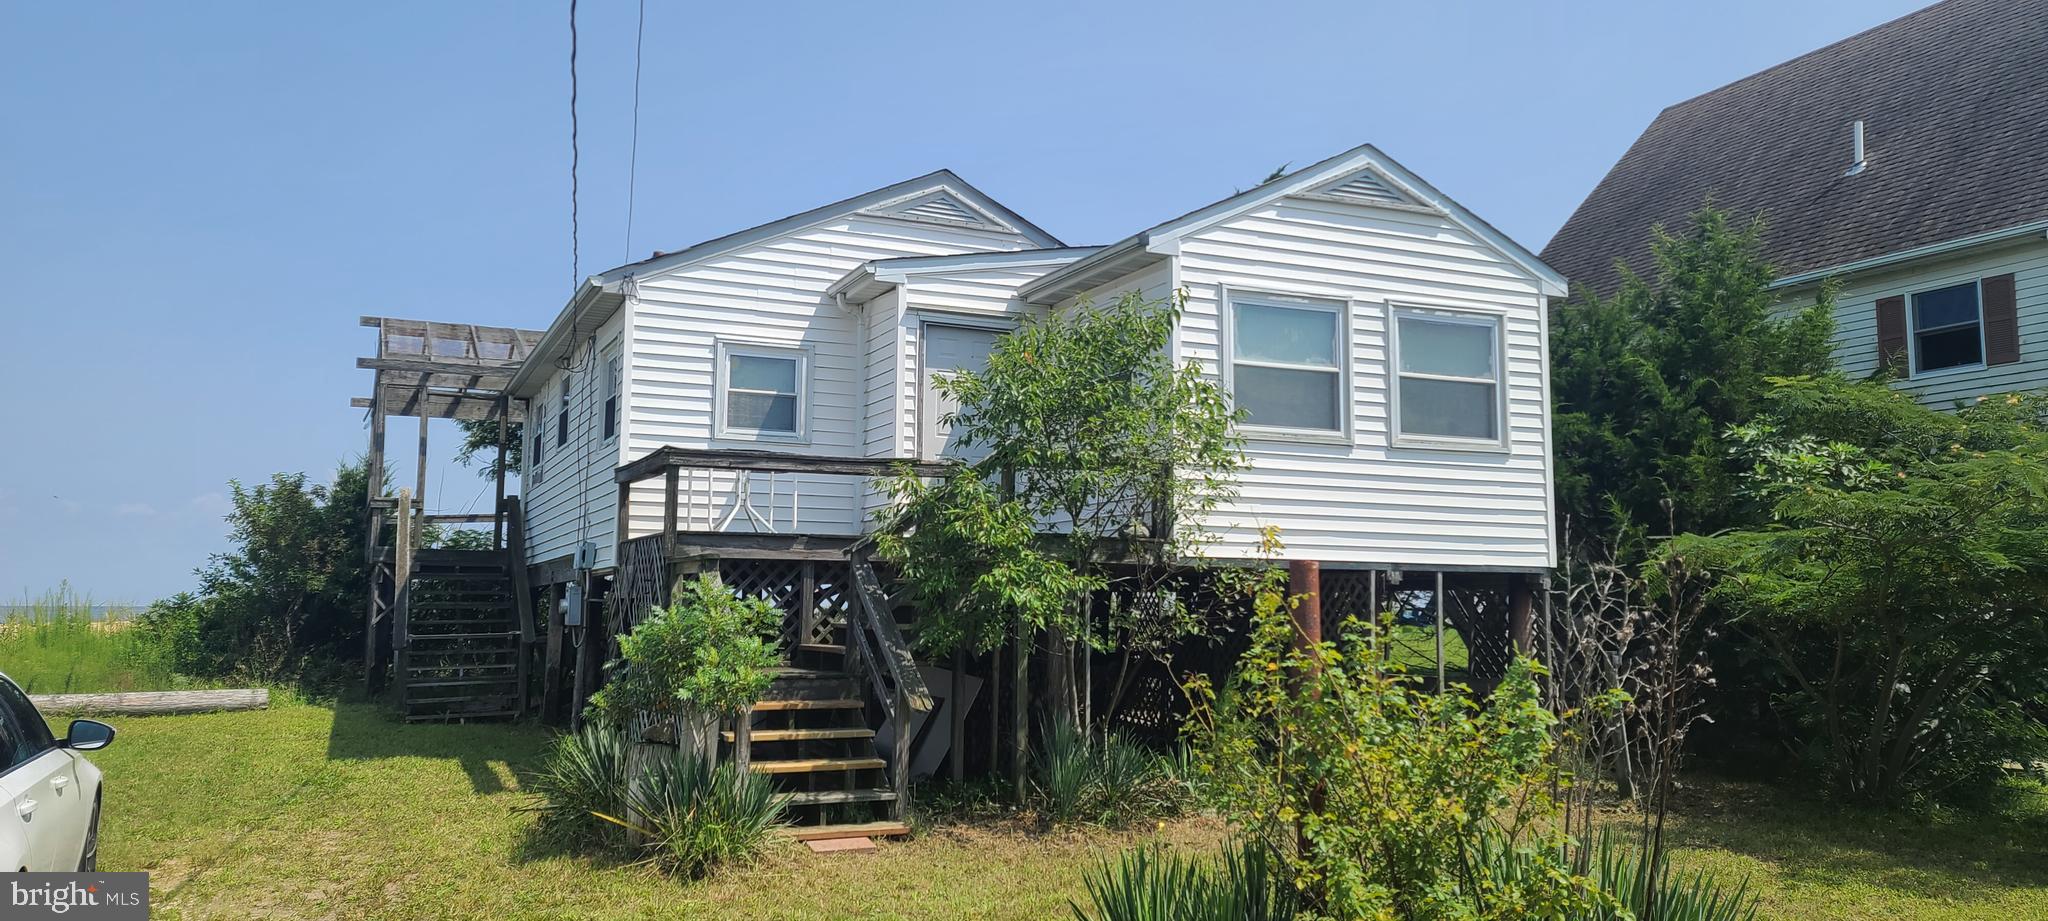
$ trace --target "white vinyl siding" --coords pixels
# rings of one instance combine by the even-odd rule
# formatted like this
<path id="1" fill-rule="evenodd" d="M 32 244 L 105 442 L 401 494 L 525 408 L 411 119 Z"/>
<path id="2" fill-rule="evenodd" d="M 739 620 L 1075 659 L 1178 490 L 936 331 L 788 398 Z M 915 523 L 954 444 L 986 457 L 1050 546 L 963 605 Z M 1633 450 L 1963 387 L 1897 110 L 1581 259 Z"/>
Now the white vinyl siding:
<path id="1" fill-rule="evenodd" d="M 1225 339 L 1221 323 L 1224 297 L 1254 291 L 1345 304 L 1350 332 L 1348 405 L 1351 437 L 1338 442 L 1253 438 L 1246 447 L 1250 467 L 1240 473 L 1238 495 L 1207 521 L 1220 540 L 1209 552 L 1222 557 L 1255 555 L 1264 526 L 1277 527 L 1286 557 L 1338 564 L 1459 569 L 1482 568 L 1539 569 L 1554 563 L 1547 403 L 1545 302 L 1535 277 L 1451 221 L 1429 213 L 1284 197 L 1181 238 L 1176 280 L 1188 293 L 1178 352 L 1220 378 Z M 1391 313 L 1405 304 L 1499 318 L 1503 416 L 1500 447 L 1490 451 L 1421 449 L 1394 442 Z"/>
<path id="2" fill-rule="evenodd" d="M 833 283 L 867 261 L 1029 248 L 1021 235 L 942 224 L 847 215 L 638 278 L 630 309 L 631 347 L 627 370 L 628 421 L 621 460 L 628 463 L 660 447 L 765 449 L 826 456 L 911 456 L 909 355 L 898 339 L 900 304 L 841 305 L 824 293 Z M 717 345 L 721 341 L 803 351 L 807 362 L 804 437 L 796 442 L 721 431 Z M 858 535 L 878 499 L 861 477 L 779 474 L 751 476 L 747 501 L 779 530 L 821 535 Z M 693 529 L 715 528 L 740 500 L 734 473 L 683 470 L 683 527 Z M 656 532 L 662 521 L 661 483 L 653 479 L 632 490 L 630 537 Z M 743 513 L 730 521 L 730 531 L 752 528 Z M 894 367 L 896 388 L 882 386 Z M 616 492 L 598 501 L 616 503 Z"/>
<path id="3" fill-rule="evenodd" d="M 615 317 L 596 332 L 597 356 L 591 354 L 591 338 L 578 339 L 570 369 L 554 369 L 541 384 L 533 405 L 546 408 L 539 414 L 530 414 L 528 428 L 542 448 L 541 473 L 537 482 L 527 477 L 521 483 L 522 510 L 527 522 L 528 561 L 540 562 L 574 554 L 577 543 L 588 540 L 597 546 L 597 567 L 611 566 L 617 490 L 612 478 L 619 461 L 618 438 L 606 439 L 603 434 L 607 384 L 606 354 L 622 357 L 622 317 Z M 558 447 L 561 401 L 566 383 L 569 426 L 567 442 Z M 621 426 L 630 407 L 621 406 Z"/>
<path id="4" fill-rule="evenodd" d="M 1836 298 L 1833 356 L 1842 371 L 1854 379 L 1873 373 L 1878 360 L 1874 305 L 1878 299 L 1969 283 L 1995 275 L 2014 274 L 2020 361 L 1896 379 L 1893 387 L 1913 393 L 1921 404 L 1945 409 L 1989 395 L 2048 387 L 2048 242 L 2035 240 L 1965 256 L 1937 259 L 1890 270 L 1868 272 L 1844 280 Z M 1810 288 L 1787 294 L 1780 307 L 1788 313 L 1813 303 Z"/>

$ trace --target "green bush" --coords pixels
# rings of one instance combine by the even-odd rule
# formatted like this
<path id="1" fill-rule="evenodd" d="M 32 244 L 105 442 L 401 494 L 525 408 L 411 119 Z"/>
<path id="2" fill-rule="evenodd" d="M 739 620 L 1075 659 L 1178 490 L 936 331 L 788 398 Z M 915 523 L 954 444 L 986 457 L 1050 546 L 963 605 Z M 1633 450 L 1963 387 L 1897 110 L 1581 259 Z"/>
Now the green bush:
<path id="1" fill-rule="evenodd" d="M 609 680 L 591 699 L 592 711 L 624 726 L 637 716 L 721 715 L 747 708 L 765 692 L 770 680 L 769 670 L 781 662 L 775 645 L 782 612 L 765 599 L 738 597 L 712 574 L 686 585 L 671 607 L 655 610 L 620 641 L 620 658 L 608 664 Z"/>
<path id="2" fill-rule="evenodd" d="M 1069 903 L 1077 921 L 1290 921 L 1300 913 L 1295 890 L 1277 873 L 1279 862 L 1268 847 L 1255 842 L 1236 842 L 1225 846 L 1220 866 L 1153 847 L 1133 849 L 1089 871 L 1084 878 L 1093 913 L 1086 912 L 1077 904 Z"/>
<path id="3" fill-rule="evenodd" d="M 1035 763 L 1034 792 L 1037 805 L 1052 822 L 1094 824 L 1117 827 L 1141 820 L 1182 814 L 1193 801 L 1189 786 L 1171 758 L 1152 751 L 1118 733 L 1099 740 L 1092 739 L 1069 720 L 1049 725 Z"/>
<path id="4" fill-rule="evenodd" d="M 533 810 L 540 814 L 537 829 L 545 842 L 566 846 L 615 846 L 623 841 L 623 828 L 616 821 L 626 799 L 625 744 L 623 734 L 614 728 L 593 721 L 578 732 L 558 736 L 549 747 L 539 770 L 529 780 L 527 786 L 539 799 Z"/>
<path id="5" fill-rule="evenodd" d="M 1277 576 L 1254 596 L 1253 641 L 1235 671 L 1228 708 L 1214 709 L 1199 681 L 1190 689 L 1196 701 L 1195 726 L 1204 757 L 1203 794 L 1243 835 L 1280 845 L 1285 875 L 1317 912 L 1340 918 L 1394 917 L 1410 921 L 1506 921 L 1531 917 L 1574 917 L 1598 901 L 1597 893 L 1563 861 L 1564 841 L 1550 797 L 1553 716 L 1539 704 L 1536 664 L 1518 658 L 1484 706 L 1461 693 L 1430 694 L 1398 668 L 1390 671 L 1364 642 L 1367 632 L 1349 623 L 1344 644 L 1326 643 L 1298 650 L 1289 601 Z M 1482 886 L 1474 862 L 1496 840 L 1519 848 L 1533 871 L 1504 876 L 1499 887 Z"/>
<path id="6" fill-rule="evenodd" d="M 627 796 L 651 836 L 645 846 L 660 867 L 687 877 L 698 877 L 717 865 L 748 860 L 765 846 L 781 819 L 783 808 L 766 776 L 740 772 L 729 762 L 710 769 L 695 753 L 677 750 L 648 764 Z"/>

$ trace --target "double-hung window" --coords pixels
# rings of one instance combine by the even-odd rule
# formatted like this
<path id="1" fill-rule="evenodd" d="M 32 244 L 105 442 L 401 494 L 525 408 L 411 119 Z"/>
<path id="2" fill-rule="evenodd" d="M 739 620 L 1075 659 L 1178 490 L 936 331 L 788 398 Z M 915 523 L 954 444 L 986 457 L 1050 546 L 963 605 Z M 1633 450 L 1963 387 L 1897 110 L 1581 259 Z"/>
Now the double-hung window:
<path id="1" fill-rule="evenodd" d="M 1978 282 L 1970 282 L 1918 293 L 1912 296 L 1912 348 L 1914 373 L 1920 374 L 1952 368 L 1981 366 L 1984 362 L 1984 334 Z"/>
<path id="2" fill-rule="evenodd" d="M 1497 447 L 1503 444 L 1501 332 L 1500 317 L 1404 309 L 1393 310 L 1393 435 L 1396 443 L 1459 447 Z"/>
<path id="3" fill-rule="evenodd" d="M 531 437 L 531 446 L 524 460 L 526 469 L 524 478 L 529 486 L 537 486 L 543 481 L 543 464 L 545 452 L 546 436 L 545 426 L 539 418 L 545 411 L 546 401 L 545 396 L 536 401 L 538 412 L 530 408 L 524 428 L 525 433 Z"/>
<path id="4" fill-rule="evenodd" d="M 620 396 L 622 380 L 622 357 L 614 355 L 608 359 L 606 366 L 605 395 L 603 405 L 602 436 L 605 441 L 610 441 L 616 438 L 618 430 Z"/>
<path id="5" fill-rule="evenodd" d="M 556 433 L 556 447 L 565 447 L 568 440 L 570 425 L 570 413 L 571 375 L 564 374 L 560 391 Z"/>
<path id="6" fill-rule="evenodd" d="M 1290 301 L 1232 294 L 1229 300 L 1229 359 L 1230 389 L 1236 406 L 1247 414 L 1243 424 L 1249 429 L 1331 436 L 1340 436 L 1347 431 L 1344 363 L 1347 355 L 1345 305 Z"/>
<path id="7" fill-rule="evenodd" d="M 720 434 L 727 436 L 796 439 L 804 437 L 806 418 L 805 412 L 808 353 L 801 349 L 721 343 L 719 350 L 718 413 Z"/>

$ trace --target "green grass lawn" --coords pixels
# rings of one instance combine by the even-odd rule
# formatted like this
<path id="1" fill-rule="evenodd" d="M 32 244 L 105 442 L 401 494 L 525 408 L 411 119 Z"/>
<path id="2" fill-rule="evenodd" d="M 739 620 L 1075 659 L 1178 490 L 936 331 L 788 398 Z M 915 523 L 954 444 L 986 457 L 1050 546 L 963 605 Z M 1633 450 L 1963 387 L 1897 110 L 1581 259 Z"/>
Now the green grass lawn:
<path id="1" fill-rule="evenodd" d="M 547 734 L 530 726 L 405 726 L 365 703 L 323 706 L 289 702 L 262 712 L 121 720 L 117 744 L 94 757 L 109 772 L 102 867 L 152 871 L 157 917 L 191 919 L 272 917 L 353 919 L 730 917 L 735 918 L 1061 918 L 1086 866 L 1133 843 L 1158 837 L 1180 846 L 1210 848 L 1221 833 L 1212 822 L 1189 821 L 1142 833 L 1049 833 L 946 827 L 868 854 L 815 855 L 793 848 L 702 883 L 677 883 L 639 869 L 532 851 L 517 776 L 537 756 Z M 1759 786 L 1715 784 L 1694 802 L 1673 830 L 1685 862 L 1752 879 L 1766 894 L 1762 917 L 1796 919 L 2048 919 L 2048 803 L 2005 816 L 1916 820 L 1796 803 Z"/>

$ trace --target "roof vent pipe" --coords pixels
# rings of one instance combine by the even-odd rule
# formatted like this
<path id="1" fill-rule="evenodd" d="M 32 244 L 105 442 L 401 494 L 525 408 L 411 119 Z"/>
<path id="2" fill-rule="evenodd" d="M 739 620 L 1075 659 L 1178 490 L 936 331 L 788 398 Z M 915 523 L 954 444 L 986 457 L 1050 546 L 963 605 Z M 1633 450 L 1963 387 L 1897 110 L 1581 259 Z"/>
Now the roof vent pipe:
<path id="1" fill-rule="evenodd" d="M 1864 120 L 1857 120 L 1852 123 L 1852 141 L 1853 163 L 1842 175 L 1846 176 L 1856 176 L 1866 169 Z"/>

